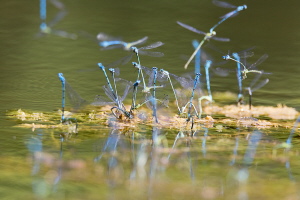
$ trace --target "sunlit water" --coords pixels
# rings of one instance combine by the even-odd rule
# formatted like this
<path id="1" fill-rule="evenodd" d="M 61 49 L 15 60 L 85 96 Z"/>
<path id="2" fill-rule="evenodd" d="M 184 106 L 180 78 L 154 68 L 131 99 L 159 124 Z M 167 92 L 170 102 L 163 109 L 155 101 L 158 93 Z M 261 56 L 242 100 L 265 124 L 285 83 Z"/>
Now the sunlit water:
<path id="1" fill-rule="evenodd" d="M 288 151 L 280 149 L 274 155 L 274 147 L 285 141 L 290 133 L 289 129 L 274 129 L 258 132 L 251 130 L 239 130 L 225 129 L 222 134 L 211 128 L 206 134 L 204 127 L 191 138 L 190 133 L 184 132 L 174 145 L 178 132 L 164 130 L 154 131 L 150 129 L 134 131 L 113 131 L 100 126 L 90 131 L 82 131 L 61 143 L 59 130 L 52 130 L 13 128 L 16 123 L 1 116 L 1 177 L 0 194 L 7 199 L 30 199 L 54 198 L 63 199 L 184 199 L 299 199 L 298 188 L 299 144 L 293 139 L 293 148 Z M 119 49 L 102 51 L 96 42 L 80 34 L 82 32 L 90 33 L 95 38 L 97 33 L 103 32 L 132 42 L 145 36 L 150 37 L 146 45 L 160 40 L 166 44 L 156 50 L 165 53 L 163 58 L 141 57 L 142 64 L 149 67 L 163 68 L 177 75 L 193 71 L 192 63 L 187 70 L 182 69 L 186 60 L 180 59 L 181 55 L 190 55 L 193 51 L 191 41 L 202 37 L 179 26 L 175 21 L 180 21 L 207 32 L 229 9 L 216 7 L 209 1 L 145 1 L 135 2 L 117 1 L 103 2 L 94 0 L 86 1 L 63 1 L 68 12 L 65 18 L 53 27 L 79 35 L 77 40 L 63 38 L 53 35 L 38 38 L 40 20 L 38 1 L 1 1 L 0 41 L 1 69 L 1 105 L 0 110 L 3 116 L 6 110 L 22 108 L 41 112 L 57 110 L 61 102 L 61 85 L 56 74 L 62 72 L 70 83 L 82 97 L 92 102 L 95 95 L 103 93 L 102 87 L 105 83 L 103 75 L 97 66 L 97 62 L 110 63 L 130 53 Z M 213 41 L 209 42 L 224 52 L 240 51 L 255 45 L 254 56 L 247 60 L 252 63 L 265 53 L 269 54 L 269 58 L 257 67 L 273 74 L 263 76 L 270 79 L 269 83 L 261 89 L 255 92 L 253 100 L 255 105 L 274 105 L 282 103 L 299 109 L 299 63 L 300 41 L 298 13 L 299 2 L 295 0 L 287 1 L 242 1 L 238 5 L 247 4 L 249 9 L 226 21 L 216 29 L 218 36 L 231 38 L 231 42 L 227 43 Z M 235 72 L 226 77 L 219 77 L 213 74 L 211 78 L 212 92 L 223 91 L 230 91 L 237 94 L 238 90 Z M 121 77 L 132 81 L 136 80 L 136 74 L 130 63 L 121 67 Z M 215 62 L 222 61 L 221 54 L 206 47 L 207 51 Z M 50 20 L 59 11 L 49 3 L 47 12 Z M 229 62 L 219 67 L 235 69 L 235 63 Z M 257 134 L 262 136 L 256 143 L 251 142 L 251 136 Z M 245 80 L 245 85 L 249 84 L 253 78 L 254 73 Z M 253 160 L 247 165 L 245 159 L 252 156 Z M 251 146 L 256 152 L 249 150 L 251 155 L 246 153 Z M 152 138 L 158 133 L 158 138 Z M 105 149 L 107 142 L 110 146 Z"/>

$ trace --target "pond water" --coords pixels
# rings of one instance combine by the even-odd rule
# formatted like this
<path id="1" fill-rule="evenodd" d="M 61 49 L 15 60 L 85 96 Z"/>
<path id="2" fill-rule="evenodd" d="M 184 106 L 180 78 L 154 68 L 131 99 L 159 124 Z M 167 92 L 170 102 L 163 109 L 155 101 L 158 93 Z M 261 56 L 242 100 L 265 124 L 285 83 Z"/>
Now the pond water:
<path id="1" fill-rule="evenodd" d="M 166 44 L 156 49 L 166 55 L 160 58 L 141 56 L 142 66 L 163 68 L 177 75 L 194 71 L 192 63 L 186 71 L 183 67 L 186 61 L 180 57 L 192 55 L 193 49 L 191 42 L 194 39 L 202 40 L 203 36 L 184 29 L 175 22 L 180 21 L 206 32 L 221 19 L 219 17 L 232 10 L 215 6 L 211 1 L 165 1 L 98 1 L 62 0 L 68 13 L 52 28 L 78 35 L 77 39 L 70 39 L 51 34 L 39 37 L 39 28 L 41 21 L 39 15 L 39 1 L 1 1 L 0 39 L 1 73 L 0 123 L 1 171 L 0 195 L 2 199 L 138 199 L 184 199 L 299 199 L 299 142 L 294 137 L 292 149 L 280 148 L 276 151 L 276 146 L 286 141 L 290 132 L 289 128 L 272 128 L 258 131 L 253 128 L 227 128 L 220 133 L 216 129 L 203 126 L 194 133 L 164 129 L 148 128 L 121 130 L 115 130 L 99 125 L 87 130 L 81 129 L 77 135 L 61 140 L 61 129 L 33 129 L 16 127 L 20 120 L 7 120 L 6 111 L 20 108 L 38 112 L 56 112 L 61 106 L 61 84 L 56 74 L 61 72 L 76 91 L 88 102 L 92 102 L 97 94 L 101 94 L 105 80 L 97 65 L 98 62 L 111 63 L 129 54 L 121 49 L 101 50 L 95 39 L 99 32 L 121 38 L 125 41 L 135 41 L 148 35 L 147 45 L 160 40 Z M 229 19 L 216 28 L 217 36 L 231 38 L 230 42 L 209 41 L 210 45 L 224 52 L 236 52 L 255 46 L 254 55 L 246 61 L 252 64 L 267 52 L 269 58 L 257 67 L 261 70 L 272 73 L 261 76 L 270 79 L 269 83 L 254 93 L 253 100 L 254 105 L 262 105 L 275 106 L 280 103 L 299 109 L 300 93 L 299 87 L 300 59 L 300 29 L 298 17 L 300 2 L 295 0 L 285 1 L 276 0 L 254 1 L 227 1 L 238 5 L 247 4 L 248 8 L 237 16 Z M 223 77 L 211 74 L 211 88 L 213 93 L 229 91 L 237 96 L 238 88 L 235 72 Z M 130 63 L 123 66 L 119 66 L 122 78 L 135 82 L 136 74 Z M 204 49 L 215 63 L 222 62 L 222 54 L 204 45 Z M 47 1 L 47 23 L 59 13 L 58 8 Z M 219 67 L 235 70 L 236 64 L 230 61 Z M 245 86 L 249 85 L 254 77 L 254 72 L 243 82 Z M 72 106 L 67 100 L 67 110 Z M 235 103 L 236 98 L 232 98 L 231 103 Z M 201 71 L 203 81 L 205 72 Z"/>

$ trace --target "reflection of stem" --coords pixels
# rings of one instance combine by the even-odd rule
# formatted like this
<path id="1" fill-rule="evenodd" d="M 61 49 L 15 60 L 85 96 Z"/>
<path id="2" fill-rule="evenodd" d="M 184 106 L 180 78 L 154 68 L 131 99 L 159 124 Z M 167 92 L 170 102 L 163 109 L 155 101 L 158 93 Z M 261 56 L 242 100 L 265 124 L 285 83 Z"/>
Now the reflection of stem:
<path id="1" fill-rule="evenodd" d="M 299 116 L 296 121 L 293 128 L 290 133 L 290 135 L 286 142 L 288 145 L 291 145 L 291 142 L 295 131 L 298 125 L 299 122 L 300 124 L 300 116 Z"/>
<path id="2" fill-rule="evenodd" d="M 195 178 L 195 174 L 193 168 L 193 164 L 191 154 L 191 145 L 189 141 L 187 144 L 187 146 L 189 149 L 187 153 L 188 158 L 190 166 L 189 170 L 190 168 L 190 176 L 193 181 Z"/>
<path id="3" fill-rule="evenodd" d="M 171 155 L 177 143 L 178 139 L 183 138 L 185 137 L 182 131 L 180 131 L 177 135 L 173 144 L 172 149 L 167 158 L 169 162 L 169 160 Z"/>
<path id="4" fill-rule="evenodd" d="M 233 157 L 230 163 L 230 165 L 234 165 L 235 163 L 235 162 L 237 155 L 239 143 L 239 139 L 237 135 L 236 137 L 235 146 L 233 152 Z"/>
<path id="5" fill-rule="evenodd" d="M 57 185 L 60 181 L 62 176 L 62 165 L 61 163 L 58 169 L 58 174 L 56 178 L 54 180 L 53 186 L 53 190 L 56 191 L 57 189 Z M 60 161 L 64 160 L 63 159 L 63 145 L 64 139 L 61 135 L 61 139 L 60 154 Z"/>
<path id="6" fill-rule="evenodd" d="M 290 160 L 288 156 L 286 163 L 285 162 L 285 166 L 287 171 L 289 175 L 289 177 L 291 181 L 295 181 L 295 179 L 292 173 L 292 170 L 290 164 Z M 288 155 L 289 150 L 286 151 L 287 157 Z"/>
<path id="7" fill-rule="evenodd" d="M 208 134 L 208 129 L 206 128 L 204 128 L 205 130 L 202 142 L 202 152 L 204 159 L 206 156 L 206 141 Z"/>

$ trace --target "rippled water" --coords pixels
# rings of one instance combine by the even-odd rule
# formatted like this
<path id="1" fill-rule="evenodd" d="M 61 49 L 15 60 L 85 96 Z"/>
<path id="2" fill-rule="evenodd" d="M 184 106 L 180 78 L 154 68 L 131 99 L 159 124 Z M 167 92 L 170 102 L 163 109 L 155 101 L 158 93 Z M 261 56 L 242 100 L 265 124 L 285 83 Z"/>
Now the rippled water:
<path id="1" fill-rule="evenodd" d="M 175 21 L 180 21 L 207 32 L 222 16 L 231 10 L 214 6 L 210 1 L 141 1 L 137 2 L 115 1 L 63 1 L 68 12 L 64 19 L 55 25 L 56 29 L 78 34 L 78 39 L 74 40 L 52 35 L 37 37 L 40 22 L 38 1 L 2 1 L 0 10 L 1 16 L 0 25 L 1 87 L 0 110 L 2 114 L 0 125 L 1 131 L 1 192 L 9 199 L 21 198 L 97 199 L 101 198 L 114 199 L 134 198 L 165 199 L 199 198 L 208 199 L 275 199 L 297 199 L 299 145 L 295 139 L 291 151 L 280 150 L 274 155 L 273 148 L 286 140 L 290 129 L 273 129 L 259 133 L 262 137 L 257 144 L 253 162 L 245 166 L 245 156 L 251 140 L 252 130 L 244 130 L 240 132 L 230 129 L 224 135 L 210 129 L 206 136 L 203 128 L 192 138 L 185 133 L 178 145 L 171 149 L 178 133 L 160 129 L 158 146 L 152 143 L 152 130 L 119 132 L 105 129 L 100 126 L 90 131 L 83 131 L 62 143 L 61 150 L 60 130 L 34 130 L 12 127 L 18 123 L 2 117 L 6 110 L 22 108 L 42 112 L 60 109 L 61 85 L 56 74 L 62 72 L 70 83 L 82 97 L 91 102 L 97 94 L 101 94 L 105 81 L 97 66 L 97 62 L 110 63 L 119 59 L 129 53 L 118 49 L 101 51 L 97 43 L 80 33 L 85 32 L 95 37 L 99 32 L 122 38 L 126 41 L 133 41 L 146 36 L 150 37 L 147 44 L 161 40 L 165 45 L 157 49 L 165 54 L 163 58 L 141 57 L 142 64 L 149 67 L 163 68 L 177 75 L 193 71 L 192 65 L 186 70 L 182 69 L 186 61 L 180 58 L 183 54 L 189 56 L 193 51 L 191 41 L 202 37 L 179 26 Z M 231 38 L 231 42 L 227 43 L 213 41 L 209 42 L 224 52 L 233 52 L 256 46 L 253 57 L 248 59 L 248 63 L 253 63 L 266 52 L 270 57 L 257 68 L 273 74 L 263 76 L 270 79 L 269 84 L 254 93 L 254 105 L 274 105 L 282 103 L 299 109 L 299 72 L 300 35 L 298 15 L 300 3 L 296 0 L 284 1 L 265 0 L 232 2 L 239 5 L 248 4 L 248 9 L 237 16 L 226 21 L 216 29 L 218 36 Z M 237 94 L 238 88 L 235 73 L 225 77 L 211 76 L 211 91 L 230 91 Z M 133 81 L 137 77 L 130 64 L 121 66 L 121 77 Z M 116 144 L 116 148 L 105 152 L 102 159 L 94 163 L 95 158 L 100 155 L 105 144 L 110 137 Z M 206 47 L 204 48 L 215 62 L 221 61 L 221 54 Z M 59 10 L 49 3 L 47 13 L 50 20 Z M 220 67 L 234 69 L 236 64 L 229 62 Z M 233 165 L 234 149 L 238 142 L 236 161 Z M 253 73 L 244 83 L 249 84 L 253 78 Z M 137 167 L 139 155 L 140 161 L 142 167 Z M 246 179 L 240 179 L 247 174 L 251 175 Z M 97 71 L 88 71 L 94 67 Z"/>

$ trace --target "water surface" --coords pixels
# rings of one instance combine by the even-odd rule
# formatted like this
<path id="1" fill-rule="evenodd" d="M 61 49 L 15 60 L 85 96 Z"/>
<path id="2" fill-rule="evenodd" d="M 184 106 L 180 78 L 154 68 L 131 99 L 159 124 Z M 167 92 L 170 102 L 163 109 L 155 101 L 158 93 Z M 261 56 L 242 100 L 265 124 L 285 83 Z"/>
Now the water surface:
<path id="1" fill-rule="evenodd" d="M 56 74 L 62 72 L 70 83 L 82 97 L 91 102 L 97 94 L 102 93 L 102 87 L 105 83 L 102 73 L 97 68 L 97 62 L 110 63 L 128 54 L 120 49 L 101 51 L 97 43 L 79 33 L 84 31 L 95 37 L 100 31 L 113 36 L 121 37 L 126 41 L 133 41 L 146 36 L 150 37 L 147 44 L 161 40 L 165 45 L 157 49 L 165 54 L 163 58 L 141 57 L 142 64 L 149 67 L 163 68 L 177 75 L 193 71 L 192 65 L 186 70 L 182 69 L 186 61 L 179 57 L 193 53 L 191 41 L 202 37 L 179 26 L 177 20 L 207 32 L 221 17 L 230 10 L 214 6 L 210 1 L 138 1 L 75 1 L 67 0 L 63 1 L 68 12 L 65 18 L 53 27 L 79 35 L 77 40 L 63 38 L 53 35 L 38 38 L 36 35 L 39 31 L 39 1 L 14 1 L 2 1 L 0 9 L 1 16 L 0 25 L 1 87 L 0 110 L 2 114 L 0 125 L 1 161 L 1 177 L 0 190 L 2 195 L 8 199 L 22 198 L 27 199 L 138 199 L 184 199 L 298 199 L 299 143 L 293 139 L 293 148 L 289 151 L 280 148 L 275 156 L 273 148 L 287 140 L 290 129 L 272 129 L 254 133 L 252 129 L 239 131 L 225 128 L 225 133 L 219 133 L 214 129 L 200 129 L 194 138 L 185 132 L 178 145 L 172 148 L 178 132 L 166 130 L 154 131 L 159 137 L 158 143 L 152 136 L 153 130 L 115 131 L 100 126 L 88 131 L 82 131 L 61 143 L 61 130 L 51 129 L 39 129 L 33 130 L 13 127 L 21 121 L 8 120 L 4 116 L 6 110 L 21 108 L 41 112 L 52 111 L 60 108 L 61 86 Z M 298 15 L 300 3 L 296 0 L 284 1 L 239 1 L 238 5 L 247 4 L 249 9 L 226 21 L 216 29 L 218 36 L 231 38 L 231 43 L 210 42 L 223 51 L 239 51 L 255 45 L 254 56 L 247 61 L 252 63 L 265 53 L 269 55 L 268 59 L 257 68 L 273 74 L 263 76 L 271 80 L 267 85 L 255 93 L 254 104 L 275 106 L 280 103 L 299 109 L 299 69 L 300 35 Z M 236 77 L 233 73 L 226 77 L 211 76 L 212 91 L 230 91 L 237 94 L 238 90 Z M 121 77 L 133 81 L 137 78 L 131 64 L 121 66 Z M 59 10 L 48 3 L 48 19 L 53 18 Z M 215 63 L 221 61 L 221 53 L 208 50 Z M 106 142 L 110 139 L 116 146 L 102 152 Z M 256 145 L 250 142 L 252 134 L 261 136 Z M 235 69 L 235 63 L 229 62 L 221 67 Z M 244 84 L 249 84 L 254 76 L 252 73 Z M 245 158 L 254 158 L 251 162 L 246 164 Z M 82 70 L 96 68 L 93 72 Z M 103 158 L 95 160 L 103 152 Z M 67 101 L 67 107 L 71 106 Z"/>

